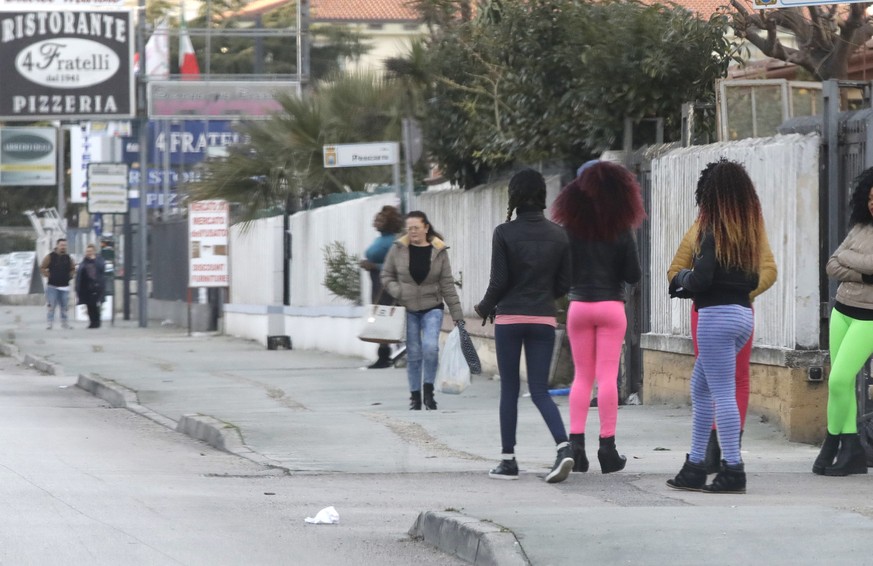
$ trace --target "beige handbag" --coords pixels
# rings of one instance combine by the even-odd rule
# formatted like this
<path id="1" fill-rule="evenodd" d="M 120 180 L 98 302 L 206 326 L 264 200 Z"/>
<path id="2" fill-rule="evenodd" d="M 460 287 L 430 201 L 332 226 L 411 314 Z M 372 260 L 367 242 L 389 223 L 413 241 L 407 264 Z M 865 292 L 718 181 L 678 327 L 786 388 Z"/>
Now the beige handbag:
<path id="1" fill-rule="evenodd" d="M 362 319 L 360 332 L 358 338 L 363 341 L 384 344 L 397 343 L 405 341 L 406 309 L 401 306 L 379 305 L 367 305 L 364 310 L 364 315 Z"/>

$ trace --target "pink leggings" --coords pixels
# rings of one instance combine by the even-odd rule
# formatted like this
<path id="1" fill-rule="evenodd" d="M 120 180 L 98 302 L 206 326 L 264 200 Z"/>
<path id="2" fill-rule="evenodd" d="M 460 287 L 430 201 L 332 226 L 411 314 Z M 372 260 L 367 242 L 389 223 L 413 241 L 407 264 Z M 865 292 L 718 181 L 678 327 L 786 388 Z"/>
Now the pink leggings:
<path id="1" fill-rule="evenodd" d="M 618 405 L 617 379 L 621 353 L 627 324 L 624 302 L 618 301 L 586 302 L 571 301 L 567 321 L 567 327 L 575 368 L 574 379 L 569 397 L 570 419 L 570 433 L 575 434 L 585 433 L 592 389 L 596 378 L 598 387 L 598 411 L 600 419 L 600 437 L 607 438 L 615 435 Z"/>

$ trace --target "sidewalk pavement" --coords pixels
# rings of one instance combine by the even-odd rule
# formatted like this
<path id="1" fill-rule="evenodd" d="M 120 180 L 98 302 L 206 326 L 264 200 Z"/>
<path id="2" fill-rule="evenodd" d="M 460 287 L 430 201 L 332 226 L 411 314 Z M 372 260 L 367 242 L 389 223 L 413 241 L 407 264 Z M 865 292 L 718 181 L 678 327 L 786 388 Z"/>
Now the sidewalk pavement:
<path id="1" fill-rule="evenodd" d="M 596 458 L 597 413 L 593 409 L 588 422 L 590 471 L 551 485 L 542 481 L 555 457 L 546 427 L 529 398 L 520 399 L 517 454 L 522 473 L 518 482 L 493 481 L 486 475 L 499 456 L 498 381 L 479 375 L 461 396 L 437 395 L 439 411 L 409 412 L 404 369 L 362 370 L 368 361 L 309 351 L 268 351 L 257 343 L 216 335 L 188 336 L 184 329 L 156 325 L 141 330 L 132 320 L 97 329 L 46 330 L 42 307 L 4 306 L 0 308 L 0 353 L 16 356 L 42 371 L 66 376 L 117 407 L 125 407 L 174 429 L 261 464 L 285 469 L 291 474 L 323 474 L 328 486 L 331 474 L 372 474 L 374 483 L 385 474 L 422 474 L 421 489 L 427 489 L 428 477 L 452 478 L 438 508 L 423 509 L 409 532 L 475 564 L 793 564 L 873 564 L 873 555 L 863 542 L 873 534 L 873 507 L 869 476 L 830 478 L 810 474 L 817 447 L 788 442 L 777 429 L 750 414 L 742 443 L 749 483 L 747 495 L 715 495 L 671 490 L 663 483 L 680 469 L 690 440 L 690 409 L 686 406 L 623 406 L 619 412 L 617 444 L 629 463 L 623 472 L 601 475 Z M 566 397 L 555 398 L 569 426 Z M 385 493 L 395 503 L 409 494 Z"/>

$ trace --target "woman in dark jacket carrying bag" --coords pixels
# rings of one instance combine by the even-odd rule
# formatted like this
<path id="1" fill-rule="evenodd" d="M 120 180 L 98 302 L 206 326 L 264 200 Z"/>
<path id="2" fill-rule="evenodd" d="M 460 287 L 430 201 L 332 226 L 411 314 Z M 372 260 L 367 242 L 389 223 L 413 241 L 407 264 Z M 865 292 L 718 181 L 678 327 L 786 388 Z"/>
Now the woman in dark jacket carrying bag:
<path id="1" fill-rule="evenodd" d="M 555 300 L 567 293 L 570 281 L 570 254 L 568 237 L 562 228 L 544 218 L 546 187 L 542 174 L 532 169 L 525 169 L 514 175 L 509 184 L 509 208 L 506 222 L 494 229 L 490 281 L 485 296 L 475 309 L 483 319 L 495 315 L 495 342 L 500 380 L 500 423 L 502 450 L 501 463 L 489 472 L 490 478 L 514 480 L 519 478 L 515 453 L 521 352 L 524 347 L 528 371 L 527 378 L 532 400 L 540 412 L 557 446 L 557 459 L 546 479 L 549 483 L 561 482 L 568 477 L 574 462 L 565 428 L 559 411 L 548 391 L 548 380 L 555 339 L 556 315 Z M 515 220 L 511 220 L 514 210 L 517 214 Z"/>
<path id="2" fill-rule="evenodd" d="M 77 296 L 77 304 L 85 304 L 88 312 L 90 323 L 88 328 L 100 328 L 101 307 L 105 292 L 104 282 L 105 262 L 102 257 L 96 255 L 96 246 L 89 244 L 86 248 L 86 254 L 78 268 L 75 285 Z"/>
<path id="3" fill-rule="evenodd" d="M 411 211 L 406 216 L 406 234 L 394 242 L 387 256 L 381 273 L 381 279 L 384 289 L 402 306 L 406 308 L 406 341 L 407 371 L 410 393 L 410 410 L 421 410 L 423 404 L 429 410 L 437 410 L 437 405 L 434 396 L 434 386 L 439 360 L 439 338 L 444 312 L 444 302 L 448 305 L 451 317 L 457 325 L 464 325 L 463 313 L 455 286 L 447 251 L 448 247 L 430 223 L 426 215 L 420 211 Z"/>

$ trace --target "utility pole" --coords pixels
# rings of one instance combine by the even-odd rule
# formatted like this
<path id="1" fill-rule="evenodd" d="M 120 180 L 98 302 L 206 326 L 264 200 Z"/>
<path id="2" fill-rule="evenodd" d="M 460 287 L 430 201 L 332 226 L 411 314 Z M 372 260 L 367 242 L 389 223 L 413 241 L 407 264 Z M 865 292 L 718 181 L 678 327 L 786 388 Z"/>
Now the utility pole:
<path id="1" fill-rule="evenodd" d="M 148 293 L 148 285 L 147 270 L 148 266 L 147 231 L 148 220 L 147 207 L 148 171 L 149 154 L 148 149 L 148 121 L 146 100 L 147 80 L 145 61 L 146 7 L 145 0 L 139 0 L 137 49 L 141 57 L 137 98 L 139 129 L 140 179 L 139 188 L 139 229 L 138 233 L 139 249 L 139 255 L 137 275 L 138 321 L 141 328 L 147 327 L 148 317 L 147 307 Z"/>

